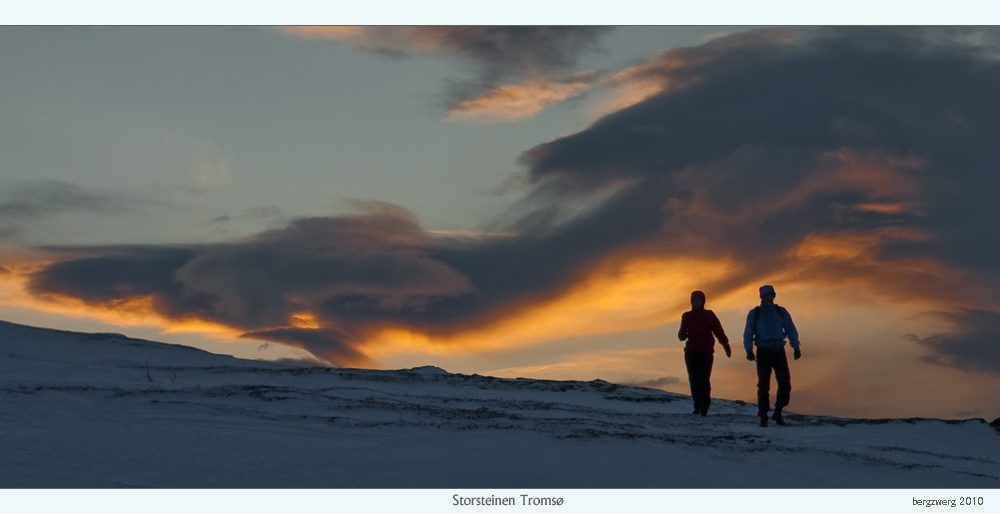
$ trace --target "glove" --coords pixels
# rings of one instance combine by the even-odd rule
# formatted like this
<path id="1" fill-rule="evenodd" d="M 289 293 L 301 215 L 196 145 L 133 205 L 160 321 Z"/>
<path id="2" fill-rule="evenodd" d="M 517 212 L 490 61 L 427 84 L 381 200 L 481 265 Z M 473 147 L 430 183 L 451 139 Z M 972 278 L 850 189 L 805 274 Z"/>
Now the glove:
<path id="1" fill-rule="evenodd" d="M 724 346 L 724 348 L 727 358 L 730 358 L 732 353 L 731 348 L 731 347 L 727 345 L 728 346 Z"/>
<path id="2" fill-rule="evenodd" d="M 752 351 L 748 351 L 747 354 L 747 360 L 750 361 L 755 361 L 755 357 Z"/>
<path id="3" fill-rule="evenodd" d="M 801 357 L 801 353 L 800 349 L 796 348 L 793 353 L 794 358 L 795 360 L 799 360 Z"/>

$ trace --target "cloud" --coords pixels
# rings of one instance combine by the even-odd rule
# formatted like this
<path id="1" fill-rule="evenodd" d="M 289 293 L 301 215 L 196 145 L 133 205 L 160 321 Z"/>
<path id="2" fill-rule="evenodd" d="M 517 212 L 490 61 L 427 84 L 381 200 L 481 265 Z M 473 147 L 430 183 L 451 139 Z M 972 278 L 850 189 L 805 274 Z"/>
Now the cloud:
<path id="1" fill-rule="evenodd" d="M 306 38 L 347 41 L 364 50 L 398 56 L 426 53 L 450 54 L 467 58 L 481 68 L 481 73 L 485 78 L 524 75 L 540 75 L 553 71 L 563 71 L 574 66 L 579 55 L 595 49 L 600 38 L 612 31 L 611 27 L 533 26 L 421 26 L 417 27 L 284 27 L 279 30 Z"/>
<path id="2" fill-rule="evenodd" d="M 487 231 L 505 237 L 451 238 L 428 233 L 405 209 L 369 202 L 358 215 L 294 220 L 285 227 L 227 244 L 63 249 L 57 262 L 34 274 L 30 286 L 36 295 L 60 295 L 97 303 L 147 296 L 153 309 L 168 319 L 197 319 L 240 329 L 256 338 L 295 344 L 335 363 L 351 362 L 378 353 L 370 341 L 394 339 L 424 348 L 487 345 L 493 339 L 510 345 L 582 334 L 646 328 L 672 320 L 695 282 L 719 305 L 741 295 L 752 300 L 759 283 L 849 286 L 883 298 L 940 307 L 1000 309 L 1000 240 L 990 236 L 1000 218 L 997 136 L 1000 132 L 1000 66 L 983 40 L 971 46 L 959 32 L 926 29 L 826 28 L 760 31 L 717 38 L 698 48 L 679 50 L 648 67 L 631 71 L 627 80 L 663 80 L 671 86 L 604 117 L 582 131 L 538 145 L 523 154 L 529 197 Z M 450 27 L 440 41 L 429 36 L 421 48 L 452 48 Z"/>
<path id="3" fill-rule="evenodd" d="M 480 112 L 494 121 L 509 121 L 531 115 L 545 107 L 582 93 L 587 85 L 571 76 L 580 55 L 597 49 L 601 38 L 611 31 L 610 27 L 535 26 L 427 26 L 423 27 L 282 27 L 281 31 L 309 39 L 321 39 L 346 42 L 366 51 L 397 58 L 419 55 L 444 55 L 459 58 L 471 72 L 467 77 L 450 80 L 447 104 L 449 116 L 464 119 L 470 112 Z M 545 97 L 533 102 L 525 97 L 528 93 Z"/>
<path id="4" fill-rule="evenodd" d="M 697 49 L 673 52 L 686 57 L 681 65 L 656 68 L 665 84 L 682 83 L 602 119 L 584 131 L 537 146 L 524 154 L 529 180 L 553 202 L 628 181 L 630 185 L 603 207 L 605 227 L 636 227 L 653 219 L 661 221 L 642 237 L 670 241 L 673 247 L 710 254 L 739 254 L 757 276 L 787 264 L 779 256 L 811 234 L 835 234 L 903 227 L 926 235 L 890 241 L 871 250 L 881 259 L 926 259 L 959 268 L 975 262 L 997 262 L 1000 247 L 994 238 L 982 237 L 1000 217 L 996 203 L 985 199 L 997 190 L 997 177 L 990 166 L 997 151 L 988 140 L 1000 132 L 994 95 L 1000 73 L 995 60 L 984 58 L 982 48 L 928 41 L 928 31 L 864 29 L 765 31 L 717 39 Z"/>
<path id="5" fill-rule="evenodd" d="M 1000 377 L 1000 313 L 996 312 L 972 309 L 960 309 L 950 312 L 939 312 L 930 314 L 948 324 L 949 332 L 936 334 L 922 338 L 912 335 L 907 337 L 935 353 L 927 357 L 930 362 L 953 367 L 967 371 L 989 373 Z"/>
<path id="6" fill-rule="evenodd" d="M 651 380 L 641 381 L 628 384 L 640 387 L 655 388 L 662 388 L 665 386 L 680 385 L 681 381 L 678 377 L 672 376 L 666 376 L 664 377 L 659 377 Z"/>
<path id="7" fill-rule="evenodd" d="M 665 51 L 642 63 L 605 75 L 599 82 L 614 89 L 614 93 L 603 109 L 605 114 L 617 111 L 664 92 L 689 86 L 717 73 L 720 68 L 732 72 L 746 64 L 742 56 L 749 54 L 758 58 L 761 54 L 776 53 L 804 38 L 809 33 L 796 29 L 782 29 L 780 30 L 752 31 L 727 36 L 723 33 L 712 34 L 708 43 L 697 47 L 681 47 Z"/>
<path id="8" fill-rule="evenodd" d="M 74 183 L 51 180 L 16 182 L 0 194 L 0 237 L 11 237 L 21 232 L 24 223 L 68 212 L 87 212 L 106 215 L 120 213 L 133 209 L 135 202 L 118 195 L 89 191 Z"/>
<path id="9" fill-rule="evenodd" d="M 238 215 L 224 215 L 218 216 L 209 220 L 208 224 L 216 224 L 229 222 L 239 220 L 283 219 L 287 217 L 285 213 L 279 208 L 275 206 L 257 206 L 249 209 Z"/>
<path id="10" fill-rule="evenodd" d="M 246 333 L 243 337 L 277 342 L 304 349 L 324 360 L 321 364 L 349 363 L 354 366 L 370 366 L 370 360 L 352 348 L 352 338 L 340 330 L 336 329 L 306 328 L 279 328 Z"/>
<path id="11" fill-rule="evenodd" d="M 117 213 L 129 208 L 129 202 L 114 195 L 87 191 L 78 185 L 69 182 L 49 180 L 18 183 L 8 188 L 1 198 L 0 209 L 0 216 L 11 219 L 34 218 L 67 211 L 87 211 L 105 214 Z"/>
<path id="12" fill-rule="evenodd" d="M 432 238 L 420 229 L 409 212 L 387 204 L 370 202 L 359 204 L 364 214 L 332 218 L 301 218 L 280 229 L 267 231 L 234 243 L 179 246 L 148 245 L 53 249 L 58 261 L 30 276 L 29 290 L 38 296 L 69 297 L 95 305 L 112 305 L 138 298 L 150 298 L 152 309 L 167 319 L 183 320 L 193 318 L 248 331 L 248 337 L 260 336 L 280 343 L 295 339 L 319 356 L 337 358 L 354 355 L 345 346 L 364 334 L 356 324 L 366 318 L 399 316 L 425 311 L 436 297 L 460 295 L 473 289 L 467 278 L 426 253 Z M 299 312 L 314 312 L 332 326 L 313 326 L 313 333 L 301 328 Z"/>
<path id="13" fill-rule="evenodd" d="M 531 80 L 524 83 L 514 85 L 500 86 L 486 90 L 481 97 L 460 102 L 448 110 L 448 119 L 473 120 L 488 122 L 505 122 L 533 116 L 545 108 L 584 93 L 590 87 L 584 80 L 565 83 L 541 80 Z"/>

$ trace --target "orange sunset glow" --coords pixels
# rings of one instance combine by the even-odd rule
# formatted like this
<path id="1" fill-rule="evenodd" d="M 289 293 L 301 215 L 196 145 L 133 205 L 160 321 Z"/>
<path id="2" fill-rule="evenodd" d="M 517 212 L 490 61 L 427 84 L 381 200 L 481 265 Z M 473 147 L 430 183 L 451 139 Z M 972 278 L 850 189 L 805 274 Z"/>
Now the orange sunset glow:
<path id="1" fill-rule="evenodd" d="M 690 393 L 679 323 L 698 289 L 730 338 L 732 358 L 713 346 L 712 394 L 755 401 L 755 369 L 742 347 L 748 312 L 762 302 L 759 287 L 770 284 L 801 335 L 802 359 L 791 359 L 792 411 L 845 416 L 996 416 L 1000 398 L 1000 244 L 994 234 L 1000 218 L 996 172 L 1000 73 L 991 31 L 973 27 L 953 31 L 930 27 L 736 27 L 446 26 L 249 27 L 228 32 L 210 28 L 6 32 L 10 73 L 1 78 L 11 134 L 0 141 L 0 230 L 0 319 L 62 329 L 119 332 L 258 359 L 335 367 L 408 368 L 433 365 L 454 373 L 577 380 L 599 379 Z"/>

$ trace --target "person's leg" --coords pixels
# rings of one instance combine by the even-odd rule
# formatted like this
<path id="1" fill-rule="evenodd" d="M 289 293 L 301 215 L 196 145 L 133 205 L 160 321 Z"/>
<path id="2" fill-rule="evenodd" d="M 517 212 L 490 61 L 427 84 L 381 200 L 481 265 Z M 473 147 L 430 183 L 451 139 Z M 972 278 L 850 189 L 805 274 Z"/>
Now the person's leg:
<path id="1" fill-rule="evenodd" d="M 689 378 L 689 384 L 691 392 L 691 396 L 694 404 L 694 409 L 693 413 L 698 414 L 701 410 L 700 397 L 698 393 L 698 372 L 696 360 L 696 356 L 688 352 L 684 352 L 685 363 Z"/>
<path id="2" fill-rule="evenodd" d="M 711 374 L 714 362 L 714 355 L 710 354 L 706 354 L 702 367 L 702 394 L 701 411 L 702 415 L 706 415 L 709 409 L 711 402 Z"/>
<path id="3" fill-rule="evenodd" d="M 707 389 L 708 385 L 708 374 L 710 369 L 712 358 L 712 354 L 692 354 L 692 367 L 693 371 L 692 380 L 694 385 L 693 390 L 698 410 L 695 412 L 703 415 L 707 414 L 709 393 Z"/>
<path id="4" fill-rule="evenodd" d="M 758 407 L 758 414 L 765 417 L 770 409 L 769 394 L 769 390 L 771 378 L 772 362 L 772 355 L 768 348 L 759 348 L 758 346 L 756 360 L 758 381 L 757 385 Z"/>
<path id="5" fill-rule="evenodd" d="M 791 387 L 790 380 L 790 374 L 785 349 L 782 347 L 775 356 L 773 365 L 775 377 L 777 384 L 776 402 L 775 405 L 776 412 L 780 413 L 781 409 L 789 404 Z"/>
<path id="6" fill-rule="evenodd" d="M 760 426 L 764 427 L 768 426 L 768 419 L 767 414 L 770 409 L 769 394 L 771 375 L 774 358 L 774 350 L 770 348 L 762 348 L 758 347 L 756 362 L 757 362 L 758 380 L 758 413 L 760 420 Z"/>

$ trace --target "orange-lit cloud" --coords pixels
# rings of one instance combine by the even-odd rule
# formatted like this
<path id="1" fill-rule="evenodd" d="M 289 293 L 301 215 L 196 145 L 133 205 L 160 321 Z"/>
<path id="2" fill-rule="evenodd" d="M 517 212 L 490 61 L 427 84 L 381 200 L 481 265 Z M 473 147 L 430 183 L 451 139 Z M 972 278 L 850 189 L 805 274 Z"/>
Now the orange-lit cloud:
<path id="1" fill-rule="evenodd" d="M 599 80 L 603 85 L 612 89 L 612 93 L 598 109 L 600 115 L 618 111 L 664 92 L 683 88 L 701 81 L 709 74 L 704 68 L 716 61 L 723 59 L 733 47 L 756 46 L 764 48 L 790 45 L 804 36 L 797 31 L 788 29 L 772 29 L 728 35 L 724 33 L 707 34 L 708 44 L 696 47 L 683 47 L 665 51 L 643 62 L 606 75 Z"/>
<path id="2" fill-rule="evenodd" d="M 585 82 L 576 82 L 564 83 L 542 80 L 532 80 L 521 84 L 500 86 L 486 90 L 481 97 L 463 101 L 448 110 L 448 119 L 487 122 L 506 122 L 533 116 L 547 107 L 584 93 L 590 86 Z"/>
<path id="3" fill-rule="evenodd" d="M 683 87 L 695 78 L 672 78 L 669 72 L 687 68 L 707 59 L 708 57 L 693 55 L 686 48 L 666 52 L 647 62 L 629 67 L 602 77 L 600 82 L 604 85 L 613 88 L 613 95 L 599 108 L 602 114 L 618 111 L 666 91 Z"/>
<path id="4" fill-rule="evenodd" d="M 717 257 L 658 254 L 664 250 L 657 245 L 614 253 L 595 265 L 562 292 L 550 297 L 510 305 L 481 319 L 435 331 L 396 326 L 376 330 L 357 347 L 376 361 L 401 354 L 449 355 L 518 348 L 577 336 L 635 331 L 668 324 L 687 308 L 688 294 L 696 288 L 713 291 L 711 303 L 716 310 L 747 310 L 756 303 L 758 286 L 767 282 L 781 285 L 783 298 L 809 296 L 808 291 L 825 291 L 823 298 L 812 298 L 801 304 L 800 312 L 811 316 L 840 312 L 843 302 L 857 303 L 857 295 L 924 311 L 990 302 L 991 288 L 977 283 L 975 275 L 926 259 L 888 260 L 878 257 L 883 245 L 895 242 L 927 240 L 927 234 L 913 229 L 886 227 L 873 230 L 808 234 L 786 251 L 773 255 L 773 267 L 763 276 L 727 253 Z M 730 335 L 737 341 L 740 333 Z"/>
<path id="5" fill-rule="evenodd" d="M 75 318 L 87 318 L 122 327 L 156 327 L 166 334 L 188 332 L 206 334 L 225 341 L 237 341 L 244 331 L 195 317 L 171 318 L 159 313 L 152 296 L 135 296 L 101 302 L 87 302 L 71 296 L 55 294 L 38 295 L 30 292 L 28 285 L 30 275 L 50 264 L 50 258 L 43 255 L 35 255 L 36 260 L 16 262 L 6 261 L 4 267 L 9 271 L 0 275 L 0 305 L 23 308 Z"/>
<path id="6" fill-rule="evenodd" d="M 713 227 L 752 225 L 767 217 L 785 211 L 804 208 L 819 195 L 855 191 L 864 192 L 867 202 L 836 204 L 833 216 L 850 217 L 853 212 L 921 215 L 920 197 L 923 192 L 914 172 L 921 170 L 927 164 L 916 157 L 903 158 L 879 153 L 861 154 L 846 148 L 830 152 L 823 152 L 804 165 L 810 170 L 802 179 L 781 187 L 745 195 L 724 205 L 720 203 L 720 197 L 728 198 L 738 191 L 726 191 L 729 182 L 736 182 L 742 172 L 743 161 L 759 157 L 739 154 L 721 159 L 705 168 L 691 168 L 677 171 L 671 179 L 677 186 L 691 191 L 686 199 L 668 198 L 665 207 L 675 216 L 667 220 L 667 225 L 686 231 L 691 224 L 700 224 Z"/>
<path id="7" fill-rule="evenodd" d="M 324 39 L 344 42 L 365 51 L 396 57 L 415 55 L 443 55 L 458 58 L 465 62 L 464 70 L 472 70 L 472 74 L 450 84 L 447 102 L 448 119 L 472 120 L 489 123 L 505 122 L 532 116 L 547 107 L 584 93 L 590 86 L 574 68 L 578 56 L 595 48 L 602 36 L 611 30 L 607 27 L 535 26 L 526 27 L 504 26 L 369 27 L 281 27 L 279 31 L 307 39 Z"/>
<path id="8" fill-rule="evenodd" d="M 550 298 L 514 304 L 481 320 L 472 320 L 465 325 L 432 332 L 403 327 L 392 327 L 381 330 L 359 346 L 363 352 L 377 360 L 399 352 L 438 354 L 494 350 L 539 344 L 566 337 L 594 334 L 604 334 L 648 328 L 670 322 L 677 310 L 687 304 L 687 294 L 700 285 L 726 275 L 733 263 L 725 260 L 714 261 L 690 257 L 674 258 L 624 258 L 616 256 L 601 262 L 563 293 Z"/>
<path id="9" fill-rule="evenodd" d="M 301 313 L 295 313 L 290 317 L 289 324 L 291 327 L 303 329 L 316 329 L 320 328 L 319 322 L 314 314 L 307 312 L 303 312 Z"/>
<path id="10" fill-rule="evenodd" d="M 837 234 L 810 234 L 788 251 L 793 258 L 806 260 L 816 258 L 858 262 L 859 260 L 871 261 L 878 245 L 887 240 L 919 240 L 927 237 L 914 230 L 888 228 L 865 233 L 851 231 Z"/>
<path id="11" fill-rule="evenodd" d="M 29 284 L 31 275 L 51 264 L 51 256 L 33 252 L 7 252 L 3 257 L 3 270 L 0 274 L 0 307 L 12 307 L 62 316 L 73 319 L 88 319 L 123 328 L 153 328 L 165 335 L 184 333 L 200 334 L 223 343 L 230 343 L 249 340 L 268 340 L 304 350 L 315 359 L 317 364 L 335 365 L 371 366 L 375 364 L 363 355 L 334 348 L 325 351 L 321 346 L 300 344 L 296 339 L 283 337 L 282 331 L 298 331 L 321 333 L 323 328 L 314 314 L 307 312 L 298 312 L 290 315 L 285 325 L 271 327 L 271 337 L 254 337 L 238 326 L 231 326 L 194 315 L 186 316 L 168 316 L 154 295 L 131 296 L 105 301 L 84 300 L 63 294 L 39 294 L 31 292 Z"/>

